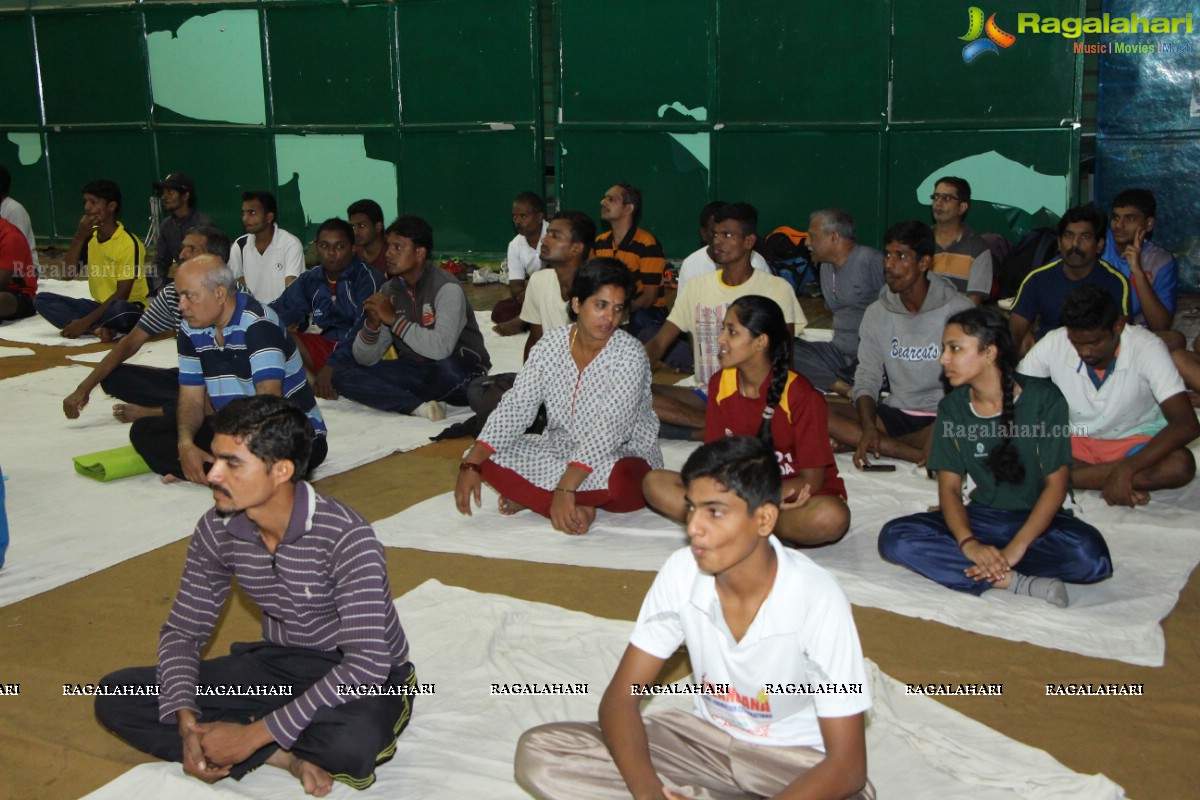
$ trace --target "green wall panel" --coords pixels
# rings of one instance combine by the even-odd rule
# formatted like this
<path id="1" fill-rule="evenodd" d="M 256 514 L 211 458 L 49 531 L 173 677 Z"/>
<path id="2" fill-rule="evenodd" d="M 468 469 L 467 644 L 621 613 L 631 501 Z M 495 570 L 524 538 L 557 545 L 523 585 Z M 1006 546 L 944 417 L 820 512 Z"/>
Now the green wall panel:
<path id="1" fill-rule="evenodd" d="M 9 132 L 0 130 L 0 161 L 9 171 L 12 176 L 11 196 L 19 201 L 29 213 L 35 236 L 48 236 L 53 234 L 53 222 L 46 160 L 41 148 L 40 134 L 25 132 Z"/>
<path id="2" fill-rule="evenodd" d="M 889 3 L 861 3 L 851 13 L 835 11 L 824 0 L 758 0 L 750 13 L 743 2 L 724 1 L 720 5 L 719 69 L 718 73 L 719 113 L 720 122 L 785 122 L 800 125 L 854 123 L 881 126 L 885 120 L 888 66 Z"/>
<path id="3" fill-rule="evenodd" d="M 148 85 L 139 14 L 134 11 L 106 11 L 93 13 L 39 15 L 36 19 L 39 57 L 41 65 L 47 124 L 102 123 L 145 121 L 148 109 Z"/>
<path id="4" fill-rule="evenodd" d="M 37 90 L 37 76 L 31 24 L 28 16 L 12 14 L 0 16 L 0 75 L 3 75 L 3 100 L 0 104 L 0 124 L 35 125 L 40 124 L 40 111 Z"/>
<path id="5" fill-rule="evenodd" d="M 716 137 L 717 169 L 714 194 L 729 202 L 747 201 L 759 208 L 760 233 L 766 233 L 783 224 L 806 230 L 810 213 L 820 208 L 834 206 L 845 208 L 855 217 L 860 241 L 874 246 L 884 229 L 879 193 L 883 178 L 882 165 L 883 133 L 869 132 L 723 131 Z"/>
<path id="6" fill-rule="evenodd" d="M 1017 33 L 1017 12 L 1030 12 L 1057 17 L 1076 17 L 1082 14 L 1083 0 L 1031 0 L 1016 8 L 986 9 L 1002 30 L 1017 37 L 1010 47 L 976 57 L 971 63 L 965 63 L 961 52 L 967 43 L 959 38 L 968 33 L 968 5 L 956 0 L 930 0 L 920 3 L 896 3 L 894 18 L 892 123 L 946 123 L 938 127 L 1016 127 L 1059 124 L 1061 120 L 1077 120 L 1075 73 L 1082 57 L 1072 53 L 1072 41 L 1057 34 Z"/>
<path id="7" fill-rule="evenodd" d="M 966 179 L 972 186 L 972 203 L 967 222 L 978 232 L 997 231 L 1014 239 L 1036 225 L 1046 224 L 1052 215 L 1060 215 L 1070 205 L 1078 159 L 1078 131 L 1064 130 L 953 131 L 898 131 L 889 136 L 887 194 L 888 221 L 915 219 L 931 222 L 929 196 L 938 177 L 949 174 Z"/>
<path id="8" fill-rule="evenodd" d="M 396 4 L 399 50 L 402 123 L 409 124 L 501 122 L 532 122 L 540 116 L 540 60 L 536 3 L 529 0 L 403 0 Z"/>
<path id="9" fill-rule="evenodd" d="M 157 136 L 159 162 L 162 175 L 172 172 L 185 172 L 196 182 L 199 207 L 207 213 L 227 235 L 233 238 L 243 233 L 240 215 L 242 191 L 270 189 L 274 181 L 270 171 L 271 154 L 269 136 L 263 132 L 245 133 L 200 130 L 159 132 Z"/>
<path id="10" fill-rule="evenodd" d="M 571 130 L 560 133 L 560 178 L 562 208 L 583 210 L 596 221 L 602 232 L 606 228 L 599 221 L 599 201 L 609 187 L 618 182 L 632 183 L 642 190 L 644 211 L 640 226 L 655 234 L 664 248 L 669 259 L 678 261 L 696 249 L 696 217 L 708 198 L 707 146 L 704 164 L 674 136 L 665 132 L 613 131 L 587 131 Z"/>
<path id="11" fill-rule="evenodd" d="M 716 25 L 709 4 L 690 0 L 614 0 L 600 4 L 591 0 L 559 0 L 561 40 L 560 104 L 563 121 L 656 122 L 663 119 L 679 120 L 685 117 L 663 109 L 677 103 L 701 121 L 713 118 L 710 88 L 710 64 Z"/>
<path id="12" fill-rule="evenodd" d="M 252 8 L 218 8 L 180 3 L 144 8 L 147 34 L 146 43 L 154 107 L 154 121 L 161 123 L 265 124 L 267 120 L 259 11 Z"/>
<path id="13" fill-rule="evenodd" d="M 438 132 L 432 131 L 404 132 L 401 141 L 401 213 L 420 215 L 431 223 L 435 236 L 435 251 L 466 250 L 503 253 L 513 235 L 511 224 L 511 203 L 515 194 L 542 186 L 539 168 L 540 144 L 530 130 L 511 131 Z"/>
<path id="14" fill-rule="evenodd" d="M 270 8 L 266 11 L 271 67 L 274 122 L 280 125 L 392 125 L 396 122 L 394 81 L 390 53 L 389 10 L 386 6 L 349 8 L 339 2 L 332 5 Z"/>
<path id="15" fill-rule="evenodd" d="M 52 179 L 53 209 L 58 235 L 65 238 L 73 236 L 82 213 L 82 187 L 94 179 L 105 178 L 115 181 L 122 190 L 123 201 L 120 217 L 126 226 L 141 238 L 149 227 L 149 199 L 153 192 L 152 184 L 156 178 L 151 135 L 143 131 L 92 130 L 46 134 Z"/>
<path id="16" fill-rule="evenodd" d="M 394 158 L 396 137 L 391 133 L 371 136 L 358 134 L 318 135 L 277 135 L 274 141 L 279 183 L 289 187 L 288 192 L 280 194 L 280 224 L 299 236 L 304 232 L 314 233 L 320 223 L 330 217 L 346 218 L 346 206 L 360 198 L 369 197 L 380 203 L 386 218 L 395 212 L 398 189 Z"/>

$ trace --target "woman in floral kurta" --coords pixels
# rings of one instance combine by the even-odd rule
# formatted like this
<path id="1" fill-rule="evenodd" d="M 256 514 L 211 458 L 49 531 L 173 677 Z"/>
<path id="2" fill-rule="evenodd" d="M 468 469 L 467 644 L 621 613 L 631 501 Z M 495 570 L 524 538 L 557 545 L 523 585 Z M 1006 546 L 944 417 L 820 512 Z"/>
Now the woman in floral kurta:
<path id="1" fill-rule="evenodd" d="M 501 493 L 500 512 L 508 514 L 527 507 L 551 519 L 555 528 L 573 534 L 585 533 L 598 506 L 617 513 L 644 507 L 640 481 L 649 470 L 663 465 L 657 442 L 658 422 L 651 408 L 651 371 L 643 346 L 619 327 L 631 281 L 627 268 L 612 259 L 592 259 L 579 270 L 571 290 L 571 314 L 576 324 L 552 331 L 536 344 L 513 386 L 490 417 L 475 445 L 461 466 L 455 500 L 461 513 L 470 514 L 470 500 L 479 503 L 481 478 Z M 547 408 L 547 426 L 542 434 L 524 434 L 542 404 Z"/>

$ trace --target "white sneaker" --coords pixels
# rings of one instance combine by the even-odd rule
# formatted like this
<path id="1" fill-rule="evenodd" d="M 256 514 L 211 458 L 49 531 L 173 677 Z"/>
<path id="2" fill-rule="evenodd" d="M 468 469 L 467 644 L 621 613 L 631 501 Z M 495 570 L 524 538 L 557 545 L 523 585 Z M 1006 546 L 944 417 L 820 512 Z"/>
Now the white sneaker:
<path id="1" fill-rule="evenodd" d="M 419 406 L 410 413 L 411 416 L 418 417 L 423 417 L 433 421 L 440 421 L 446 418 L 446 409 L 445 404 L 439 401 L 427 401 Z"/>

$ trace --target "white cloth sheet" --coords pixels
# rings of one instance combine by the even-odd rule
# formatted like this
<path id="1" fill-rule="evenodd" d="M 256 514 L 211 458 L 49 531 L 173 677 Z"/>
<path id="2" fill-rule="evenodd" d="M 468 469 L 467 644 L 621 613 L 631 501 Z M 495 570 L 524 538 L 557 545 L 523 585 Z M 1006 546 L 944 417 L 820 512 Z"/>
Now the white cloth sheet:
<path id="1" fill-rule="evenodd" d="M 1200 557 L 1200 537 L 1196 536 L 1195 511 L 1200 508 L 1200 482 L 1181 490 L 1154 492 L 1151 505 L 1137 509 L 1108 508 L 1094 491 L 1077 493 L 1085 518 L 1105 535 L 1114 561 L 1114 577 L 1097 585 L 1068 585 L 1071 607 L 1064 609 L 1002 591 L 992 591 L 979 598 L 951 591 L 903 568 L 883 561 L 877 553 L 877 534 L 886 520 L 926 510 L 937 502 L 936 483 L 910 465 L 900 464 L 896 473 L 863 473 L 853 468 L 848 455 L 838 455 L 838 465 L 847 488 L 852 516 L 851 530 L 840 543 L 806 552 L 838 577 L 852 603 L 939 622 L 983 634 L 1147 666 L 1162 666 L 1166 647 L 1160 622 L 1170 611 Z M 374 525 L 382 541 L 390 546 L 582 566 L 657 571 L 669 554 L 685 543 L 683 529 L 647 510 L 621 515 L 599 512 L 592 530 L 583 537 L 569 537 L 552 530 L 548 521 L 528 511 L 506 518 L 497 513 L 495 493 L 485 486 L 483 507 L 470 519 L 458 515 L 451 494 L 434 497 Z M 663 441 L 662 448 L 667 468 L 678 469 L 694 445 Z"/>
<path id="2" fill-rule="evenodd" d="M 35 355 L 35 351 L 29 348 L 4 347 L 0 345 L 0 358 L 26 356 Z M 0 327 L 0 333 L 3 333 L 3 329 Z"/>
<path id="3" fill-rule="evenodd" d="M 431 580 L 396 600 L 400 617 L 410 639 L 419 682 L 435 684 L 436 694 L 416 698 L 412 723 L 400 738 L 394 759 L 379 769 L 369 796 L 385 798 L 484 798 L 520 800 L 529 798 L 511 779 L 516 740 L 525 729 L 550 721 L 597 719 L 597 705 L 626 644 L 633 623 L 603 619 L 547 605 L 449 587 Z M 1101 775 L 1085 776 L 1070 771 L 1045 752 L 1020 744 L 926 697 L 905 694 L 903 686 L 866 662 L 875 703 L 866 726 L 870 775 L 881 800 L 917 800 L 964 797 L 982 800 L 1005 798 L 1075 798 L 1081 800 L 1114 800 L 1125 796 L 1120 787 Z M 239 783 L 223 781 L 211 787 L 183 774 L 178 764 L 154 763 L 139 766 L 87 796 L 85 800 L 206 800 L 253 797 L 262 800 L 299 800 L 305 796 L 296 779 L 280 770 L 263 766 Z M 588 694 L 528 697 L 490 695 L 492 683 L 587 683 Z M 689 699 L 659 696 L 646 708 L 688 707 Z M 330 798 L 364 797 L 350 788 L 336 784 Z"/>
<path id="4" fill-rule="evenodd" d="M 58 330 L 38 314 L 21 320 L 0 323 L 0 340 L 19 343 L 73 347 L 79 347 L 98 344 L 99 340 L 94 336 L 88 335 L 73 339 L 64 338 Z M 84 280 L 60 280 L 39 278 L 37 291 L 58 294 L 75 298 L 90 298 L 88 282 Z"/>

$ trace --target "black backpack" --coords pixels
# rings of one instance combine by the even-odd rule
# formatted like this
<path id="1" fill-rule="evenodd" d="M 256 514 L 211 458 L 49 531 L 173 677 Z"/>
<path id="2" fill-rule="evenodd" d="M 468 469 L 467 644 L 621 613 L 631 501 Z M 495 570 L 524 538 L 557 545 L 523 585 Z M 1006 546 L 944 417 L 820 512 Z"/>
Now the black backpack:
<path id="1" fill-rule="evenodd" d="M 1058 236 L 1054 229 L 1046 227 L 1032 229 L 1025 234 L 996 270 L 996 276 L 999 286 L 999 298 L 1006 298 L 1015 296 L 1026 276 L 1034 270 L 1058 258 Z"/>

